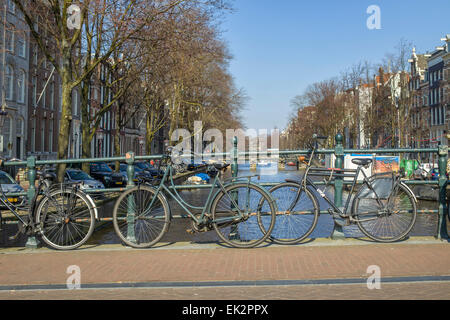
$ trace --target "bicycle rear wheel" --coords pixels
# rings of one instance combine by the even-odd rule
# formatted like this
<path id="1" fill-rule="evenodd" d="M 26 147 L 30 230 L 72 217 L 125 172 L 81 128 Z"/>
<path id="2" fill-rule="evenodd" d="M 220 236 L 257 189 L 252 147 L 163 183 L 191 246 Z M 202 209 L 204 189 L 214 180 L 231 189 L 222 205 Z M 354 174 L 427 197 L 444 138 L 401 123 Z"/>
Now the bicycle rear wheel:
<path id="1" fill-rule="evenodd" d="M 87 241 L 94 231 L 95 219 L 94 209 L 84 193 L 69 187 L 62 187 L 51 191 L 45 195 L 39 203 L 36 212 L 36 221 L 40 226 L 41 235 L 44 242 L 55 249 L 64 250 L 71 250 L 79 247 Z"/>
<path id="2" fill-rule="evenodd" d="M 401 183 L 397 187 L 387 191 L 385 196 L 380 196 L 377 191 L 381 205 L 377 200 L 377 198 L 372 190 L 365 186 L 359 191 L 355 198 L 353 208 L 353 214 L 357 221 L 357 225 L 364 234 L 373 240 L 380 242 L 392 242 L 404 239 L 410 232 L 415 224 L 417 213 L 416 203 L 413 195 L 409 189 Z M 381 182 L 382 179 L 376 179 Z"/>
<path id="3" fill-rule="evenodd" d="M 254 184 L 240 183 L 235 183 L 225 187 L 226 192 L 220 191 L 214 199 L 211 206 L 212 224 L 219 238 L 230 246 L 238 248 L 248 248 L 257 246 L 267 239 L 272 231 L 275 223 L 276 206 L 268 194 L 260 187 Z"/>
<path id="4" fill-rule="evenodd" d="M 313 231 L 317 224 L 319 213 L 319 206 L 317 200 L 310 190 L 306 189 L 301 190 L 300 196 L 297 202 L 293 204 L 301 187 L 299 183 L 285 182 L 272 187 L 269 191 L 276 202 L 278 210 L 276 216 L 276 220 L 274 229 L 270 235 L 270 239 L 279 244 L 296 244 L 307 238 Z"/>
<path id="5" fill-rule="evenodd" d="M 115 203 L 113 214 L 113 222 L 114 228 L 118 236 L 126 245 L 136 248 L 147 248 L 152 246 L 160 240 L 168 229 L 170 222 L 170 209 L 164 197 L 160 194 L 155 198 L 156 192 L 153 188 L 146 186 L 137 186 L 122 193 Z"/>

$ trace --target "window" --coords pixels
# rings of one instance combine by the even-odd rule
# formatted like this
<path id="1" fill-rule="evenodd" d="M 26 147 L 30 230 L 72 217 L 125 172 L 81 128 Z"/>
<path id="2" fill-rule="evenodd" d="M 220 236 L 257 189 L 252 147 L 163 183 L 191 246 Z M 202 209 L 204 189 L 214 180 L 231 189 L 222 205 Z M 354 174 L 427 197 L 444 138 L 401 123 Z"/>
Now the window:
<path id="1" fill-rule="evenodd" d="M 20 32 L 17 38 L 17 47 L 18 55 L 23 58 L 27 57 L 26 56 L 26 44 L 25 39 L 26 39 L 24 34 Z"/>
<path id="2" fill-rule="evenodd" d="M 25 101 L 25 88 L 26 84 L 25 73 L 23 70 L 20 70 L 18 76 L 17 80 L 18 88 L 18 92 L 17 101 L 21 103 L 24 103 Z"/>
<path id="3" fill-rule="evenodd" d="M 6 50 L 10 51 L 12 54 L 14 51 L 14 34 L 13 29 L 14 31 L 14 26 L 9 25 L 11 26 L 7 27 L 6 34 Z"/>
<path id="4" fill-rule="evenodd" d="M 59 87 L 59 111 L 62 112 L 62 85 L 60 82 Z"/>
<path id="5" fill-rule="evenodd" d="M 35 45 L 33 47 L 33 63 L 36 67 L 38 63 L 38 47 L 39 46 Z"/>
<path id="6" fill-rule="evenodd" d="M 32 101 L 33 107 L 36 107 L 37 97 L 37 80 L 36 76 L 33 76 L 32 79 Z"/>
<path id="7" fill-rule="evenodd" d="M 46 120 L 42 121 L 41 126 L 41 151 L 44 152 L 45 150 L 45 121 Z"/>
<path id="8" fill-rule="evenodd" d="M 50 93 L 50 109 L 53 110 L 54 108 L 54 82 L 52 81 L 50 85 L 50 89 L 49 87 Z"/>
<path id="9" fill-rule="evenodd" d="M 73 91 L 72 99 L 72 103 L 73 113 L 74 115 L 78 115 L 78 91 L 76 90 Z"/>
<path id="10" fill-rule="evenodd" d="M 12 13 L 15 13 L 15 5 L 13 1 L 12 0 L 8 0 L 8 11 Z"/>
<path id="11" fill-rule="evenodd" d="M 41 93 L 40 94 L 41 97 L 40 102 L 41 107 L 46 108 L 46 102 L 47 104 L 46 97 L 46 90 L 44 89 L 45 83 L 44 81 L 42 84 L 43 88 Z"/>
<path id="12" fill-rule="evenodd" d="M 53 152 L 53 132 L 54 120 L 52 119 L 50 120 L 49 129 L 49 135 L 48 146 L 48 150 L 49 152 Z"/>
<path id="13" fill-rule="evenodd" d="M 24 122 L 22 118 L 17 118 L 16 123 L 16 135 L 18 136 L 22 136 L 24 132 Z"/>
<path id="14" fill-rule="evenodd" d="M 13 89 L 14 77 L 13 68 L 9 65 L 7 65 L 6 68 L 5 82 L 6 88 L 5 87 L 6 93 L 6 99 L 8 100 L 12 100 L 13 98 Z"/>

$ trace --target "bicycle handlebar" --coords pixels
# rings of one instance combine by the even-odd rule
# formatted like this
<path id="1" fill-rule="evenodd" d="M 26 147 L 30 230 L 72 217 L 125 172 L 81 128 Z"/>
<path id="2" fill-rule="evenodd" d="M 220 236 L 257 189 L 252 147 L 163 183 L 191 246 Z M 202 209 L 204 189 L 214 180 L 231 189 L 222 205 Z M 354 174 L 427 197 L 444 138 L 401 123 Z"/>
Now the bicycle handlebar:
<path id="1" fill-rule="evenodd" d="M 313 134 L 312 138 L 318 140 L 327 140 L 328 138 L 328 136 L 322 136 L 315 134 Z"/>

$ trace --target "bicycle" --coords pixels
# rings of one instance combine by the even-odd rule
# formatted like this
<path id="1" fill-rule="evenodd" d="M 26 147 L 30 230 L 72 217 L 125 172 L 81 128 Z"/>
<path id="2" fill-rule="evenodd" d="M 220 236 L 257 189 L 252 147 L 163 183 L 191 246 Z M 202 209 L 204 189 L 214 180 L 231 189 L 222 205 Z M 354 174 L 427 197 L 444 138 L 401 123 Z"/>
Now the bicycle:
<path id="1" fill-rule="evenodd" d="M 252 176 L 234 178 L 228 179 L 223 182 L 219 179 L 222 166 L 216 163 L 208 168 L 209 173 L 214 179 L 209 190 L 208 197 L 204 205 L 200 207 L 194 206 L 186 202 L 177 191 L 173 180 L 176 151 L 169 147 L 158 167 L 158 173 L 163 161 L 166 165 L 163 177 L 152 185 L 139 182 L 136 186 L 125 191 L 116 201 L 113 213 L 113 222 L 115 230 L 120 239 L 127 245 L 136 248 L 148 248 L 160 241 L 169 228 L 173 216 L 165 193 L 175 200 L 191 219 L 192 229 L 186 231 L 191 233 L 215 230 L 220 240 L 232 247 L 241 248 L 246 248 L 258 246 L 268 238 L 274 226 L 276 209 L 275 203 L 266 190 L 255 183 L 251 182 Z"/>
<path id="2" fill-rule="evenodd" d="M 316 193 L 330 205 L 328 211 L 339 226 L 347 226 L 351 224 L 357 224 L 362 233 L 371 239 L 380 242 L 392 242 L 404 239 L 410 232 L 415 224 L 417 213 L 417 199 L 409 187 L 401 181 L 401 175 L 393 172 L 374 174 L 368 178 L 363 168 L 368 169 L 373 159 L 361 158 L 356 158 L 351 161 L 357 165 L 357 169 L 324 168 L 312 167 L 311 162 L 318 146 L 317 141 L 328 138 L 314 135 L 314 144 L 309 160 L 305 157 L 300 157 L 306 165 L 305 173 L 300 181 L 287 179 L 284 183 L 272 187 L 269 191 L 277 203 L 279 210 L 275 228 L 270 238 L 276 243 L 283 244 L 296 244 L 307 238 L 316 227 L 320 210 Z M 325 193 L 326 186 L 336 177 L 353 179 L 350 192 L 344 207 L 339 209 Z M 325 188 L 322 190 L 313 182 L 309 176 L 329 177 L 325 181 Z M 363 178 L 362 186 L 356 191 L 355 187 L 360 173 Z M 355 191 L 350 211 L 348 212 L 351 196 Z"/>
<path id="3" fill-rule="evenodd" d="M 37 170 L 38 184 L 34 195 L 30 202 L 26 201 L 22 204 L 17 205 L 12 203 L 4 192 L 0 183 L 0 203 L 18 219 L 18 232 L 8 240 L 15 240 L 20 234 L 33 235 L 40 235 L 43 241 L 52 248 L 60 250 L 69 250 L 78 248 L 86 242 L 93 233 L 95 221 L 95 209 L 92 202 L 88 199 L 87 195 L 80 190 L 78 186 L 70 186 L 63 184 L 57 184 L 49 185 L 48 180 L 53 177 L 41 171 Z M 26 216 L 19 214 L 24 211 L 28 212 Z M 3 160 L 0 160 L 0 166 L 3 166 Z"/>

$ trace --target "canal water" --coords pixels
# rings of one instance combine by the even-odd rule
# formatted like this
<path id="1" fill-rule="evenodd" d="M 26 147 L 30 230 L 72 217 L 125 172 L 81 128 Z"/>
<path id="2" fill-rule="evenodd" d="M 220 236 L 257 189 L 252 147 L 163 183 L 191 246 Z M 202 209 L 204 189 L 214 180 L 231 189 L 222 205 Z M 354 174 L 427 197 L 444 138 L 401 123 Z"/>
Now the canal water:
<path id="1" fill-rule="evenodd" d="M 173 219 L 169 230 L 157 246 L 163 246 L 178 242 L 207 243 L 219 241 L 214 230 L 204 233 L 190 234 L 185 231 L 191 228 L 190 219 L 186 217 Z M 252 171 L 248 165 L 239 165 L 239 176 L 260 175 L 260 179 L 252 178 L 253 182 L 260 183 L 264 182 L 277 183 L 283 182 L 287 179 L 301 179 L 303 172 L 297 171 L 295 167 L 287 167 L 281 171 L 276 168 L 258 168 Z M 413 236 L 432 236 L 436 235 L 437 229 L 438 217 L 437 213 L 423 213 L 418 215 L 416 223 L 410 235 Z M 87 244 L 93 245 L 110 244 L 120 244 L 120 241 L 114 230 L 111 222 L 98 223 L 96 230 Z M 334 226 L 334 222 L 332 218 L 329 214 L 321 214 L 316 227 L 309 238 L 327 238 L 331 236 Z M 195 206 L 203 206 L 208 195 L 209 189 L 196 189 L 192 190 L 184 190 L 178 191 L 185 201 Z M 25 245 L 26 237 L 22 236 L 15 241 L 8 240 L 7 236 L 14 234 L 17 229 L 17 225 L 8 225 L 3 228 L 0 240 L 0 246 L 5 247 L 9 247 L 13 246 L 22 247 Z M 344 233 L 346 237 L 364 237 L 356 225 L 351 225 L 343 228 Z M 101 217 L 112 217 L 114 201 L 111 201 L 98 210 Z M 437 201 L 419 201 L 418 209 L 436 210 L 439 207 Z M 171 207 L 173 215 L 182 215 L 184 212 L 174 200 L 169 199 L 169 203 Z M 328 204 L 321 198 L 317 196 L 321 210 L 328 210 Z M 333 199 L 333 186 L 328 186 L 324 191 L 330 199 Z M 223 178 L 227 178 L 231 176 L 231 170 L 229 169 L 223 174 Z M 349 193 L 344 192 L 343 199 L 344 205 Z M 320 189 L 324 189 L 323 185 Z"/>

